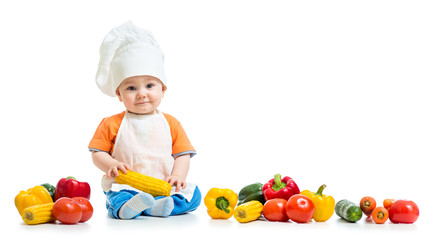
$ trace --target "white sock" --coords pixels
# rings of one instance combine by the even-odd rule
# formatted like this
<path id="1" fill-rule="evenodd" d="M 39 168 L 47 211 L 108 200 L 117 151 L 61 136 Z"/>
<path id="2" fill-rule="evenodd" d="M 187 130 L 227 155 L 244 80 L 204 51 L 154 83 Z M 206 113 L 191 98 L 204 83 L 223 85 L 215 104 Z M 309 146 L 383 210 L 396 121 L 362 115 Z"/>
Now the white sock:
<path id="1" fill-rule="evenodd" d="M 164 197 L 166 198 L 161 198 L 156 200 L 155 202 L 155 206 L 152 207 L 145 210 L 144 212 L 149 215 L 154 216 L 159 216 L 164 217 L 169 216 L 172 211 L 174 208 L 174 201 L 172 197 Z"/>
<path id="2" fill-rule="evenodd" d="M 140 214 L 146 209 L 153 207 L 155 203 L 154 197 L 147 193 L 143 192 L 139 193 L 126 202 L 120 209 L 118 214 L 121 219 L 131 219 L 139 215 Z"/>

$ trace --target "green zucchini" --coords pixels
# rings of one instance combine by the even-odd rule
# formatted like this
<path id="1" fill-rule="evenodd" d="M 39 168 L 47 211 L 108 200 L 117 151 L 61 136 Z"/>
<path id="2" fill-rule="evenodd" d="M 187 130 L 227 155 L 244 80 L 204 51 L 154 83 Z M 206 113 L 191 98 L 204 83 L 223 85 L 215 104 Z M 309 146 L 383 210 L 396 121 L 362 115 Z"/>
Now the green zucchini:
<path id="1" fill-rule="evenodd" d="M 348 221 L 353 223 L 356 222 L 362 218 L 362 211 L 360 207 L 356 204 L 346 199 L 345 199 L 338 201 L 335 206 L 335 211 L 338 216 Z"/>
<path id="2" fill-rule="evenodd" d="M 259 183 L 255 183 L 246 186 L 242 188 L 238 194 L 238 205 L 254 200 L 256 200 L 262 203 L 263 205 L 265 202 L 265 200 L 262 192 L 262 188 L 263 184 Z"/>

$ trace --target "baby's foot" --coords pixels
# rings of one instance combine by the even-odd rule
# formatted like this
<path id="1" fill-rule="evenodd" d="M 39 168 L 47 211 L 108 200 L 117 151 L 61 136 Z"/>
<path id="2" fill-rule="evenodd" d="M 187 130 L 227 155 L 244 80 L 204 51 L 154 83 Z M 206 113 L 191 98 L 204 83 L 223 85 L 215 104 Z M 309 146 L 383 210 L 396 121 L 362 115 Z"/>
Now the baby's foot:
<path id="1" fill-rule="evenodd" d="M 174 208 L 174 201 L 172 197 L 164 197 L 166 198 L 162 198 L 155 200 L 155 206 L 145 210 L 144 213 L 148 215 L 155 216 L 159 216 L 164 217 L 169 216 L 172 211 Z"/>
<path id="2" fill-rule="evenodd" d="M 155 201 L 154 197 L 147 193 L 143 192 L 139 193 L 126 202 L 120 209 L 118 213 L 120 218 L 123 219 L 131 219 L 141 214 L 144 210 L 152 207 L 155 205 Z"/>

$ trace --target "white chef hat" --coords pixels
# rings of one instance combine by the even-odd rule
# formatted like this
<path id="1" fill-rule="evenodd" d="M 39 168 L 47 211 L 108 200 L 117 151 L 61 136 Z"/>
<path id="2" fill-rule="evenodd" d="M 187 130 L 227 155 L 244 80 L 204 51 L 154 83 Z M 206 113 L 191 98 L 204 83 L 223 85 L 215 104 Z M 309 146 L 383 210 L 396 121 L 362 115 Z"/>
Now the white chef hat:
<path id="1" fill-rule="evenodd" d="M 167 83 L 164 71 L 164 56 L 157 42 L 151 32 L 137 27 L 130 21 L 111 30 L 105 37 L 100 48 L 100 59 L 96 76 L 96 81 L 97 85 L 102 92 L 110 96 L 116 97 L 116 90 L 123 80 L 129 77 L 143 75 L 149 75 L 158 78 L 166 87 Z"/>

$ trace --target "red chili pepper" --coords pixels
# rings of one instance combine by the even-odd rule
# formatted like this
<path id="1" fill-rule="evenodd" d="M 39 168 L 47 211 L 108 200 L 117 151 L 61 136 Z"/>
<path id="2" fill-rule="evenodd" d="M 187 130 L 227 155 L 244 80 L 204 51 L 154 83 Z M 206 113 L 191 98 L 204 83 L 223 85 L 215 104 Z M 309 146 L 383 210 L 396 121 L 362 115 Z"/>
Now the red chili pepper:
<path id="1" fill-rule="evenodd" d="M 282 198 L 287 200 L 292 196 L 300 193 L 300 191 L 298 187 L 291 177 L 285 176 L 282 180 L 280 174 L 276 174 L 273 179 L 269 180 L 262 188 L 262 191 L 266 201 L 270 199 L 278 198 Z"/>
<path id="2" fill-rule="evenodd" d="M 80 182 L 75 179 L 76 178 L 70 177 L 66 177 L 68 178 L 63 178 L 59 180 L 56 187 L 55 196 L 55 201 L 62 197 L 70 197 L 68 198 L 77 197 L 83 197 L 89 199 L 90 199 L 90 192 L 91 194 L 90 185 L 86 182 Z"/>

